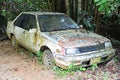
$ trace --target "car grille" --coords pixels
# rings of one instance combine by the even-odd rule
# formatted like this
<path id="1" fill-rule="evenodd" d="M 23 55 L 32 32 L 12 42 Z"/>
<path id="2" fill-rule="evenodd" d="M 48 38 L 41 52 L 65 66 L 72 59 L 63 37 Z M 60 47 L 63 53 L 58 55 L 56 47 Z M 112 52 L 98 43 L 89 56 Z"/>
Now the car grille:
<path id="1" fill-rule="evenodd" d="M 80 53 L 90 52 L 100 50 L 105 49 L 105 45 L 106 44 L 102 43 L 101 44 L 89 46 L 81 47 L 79 49 Z"/>

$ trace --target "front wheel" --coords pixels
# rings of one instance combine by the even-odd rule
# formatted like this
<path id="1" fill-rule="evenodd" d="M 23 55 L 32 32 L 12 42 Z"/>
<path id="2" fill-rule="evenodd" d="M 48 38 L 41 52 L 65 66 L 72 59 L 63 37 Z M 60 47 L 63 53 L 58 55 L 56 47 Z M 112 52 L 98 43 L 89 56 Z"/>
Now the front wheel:
<path id="1" fill-rule="evenodd" d="M 43 62 L 46 69 L 53 69 L 54 65 L 54 61 L 52 60 L 54 60 L 52 54 L 50 50 L 45 50 L 43 53 Z"/>

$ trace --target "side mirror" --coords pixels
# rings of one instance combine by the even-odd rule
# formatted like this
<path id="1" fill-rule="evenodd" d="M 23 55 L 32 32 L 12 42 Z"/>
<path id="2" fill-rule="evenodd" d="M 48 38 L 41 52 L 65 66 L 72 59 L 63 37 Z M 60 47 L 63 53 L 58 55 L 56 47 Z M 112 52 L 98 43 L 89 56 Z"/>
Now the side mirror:
<path id="1" fill-rule="evenodd" d="M 83 25 L 79 25 L 79 28 L 83 29 Z"/>
<path id="2" fill-rule="evenodd" d="M 33 28 L 34 29 L 30 29 L 29 32 L 32 33 L 36 33 L 37 31 L 37 29 Z"/>

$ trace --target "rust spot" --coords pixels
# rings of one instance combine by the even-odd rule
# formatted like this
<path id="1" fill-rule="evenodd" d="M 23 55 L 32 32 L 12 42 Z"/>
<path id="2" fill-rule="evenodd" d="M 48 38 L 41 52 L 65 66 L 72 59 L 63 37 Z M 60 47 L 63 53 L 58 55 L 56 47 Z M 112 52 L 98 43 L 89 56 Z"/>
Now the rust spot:
<path id="1" fill-rule="evenodd" d="M 59 44 L 57 45 L 64 46 L 64 42 L 61 40 L 59 40 L 58 43 Z"/>
<path id="2" fill-rule="evenodd" d="M 43 44 L 43 40 L 44 42 L 43 38 L 39 38 L 40 42 L 40 44 Z"/>
<path id="3" fill-rule="evenodd" d="M 61 53 L 64 55 L 65 54 L 65 50 L 63 46 L 61 49 Z"/>
<path id="4" fill-rule="evenodd" d="M 38 43 L 37 42 L 37 33 L 35 33 L 34 38 L 34 44 Z"/>
<path id="5" fill-rule="evenodd" d="M 69 67 L 64 65 L 63 65 L 57 62 L 55 64 L 60 67 L 64 69 L 67 69 Z"/>

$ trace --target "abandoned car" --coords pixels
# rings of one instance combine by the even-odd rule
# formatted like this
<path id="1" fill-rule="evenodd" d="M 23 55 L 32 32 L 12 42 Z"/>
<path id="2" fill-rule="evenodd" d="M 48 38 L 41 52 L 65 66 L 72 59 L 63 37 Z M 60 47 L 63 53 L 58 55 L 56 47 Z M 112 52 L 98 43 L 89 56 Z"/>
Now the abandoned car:
<path id="1" fill-rule="evenodd" d="M 71 18 L 66 15 L 62 13 L 42 12 L 22 12 L 12 21 L 8 21 L 7 28 L 7 34 L 10 39 L 11 39 L 12 43 L 13 46 L 17 48 L 19 44 L 21 46 L 22 46 L 31 51 L 34 53 L 41 52 L 43 53 L 43 62 L 46 68 L 53 68 L 54 64 L 58 66 L 66 69 L 68 66 L 74 62 L 74 65 L 83 66 L 88 66 L 94 64 L 96 64 L 109 61 L 114 55 L 115 54 L 115 50 L 112 47 L 110 40 L 102 36 L 92 32 L 86 30 L 76 24 Z"/>

